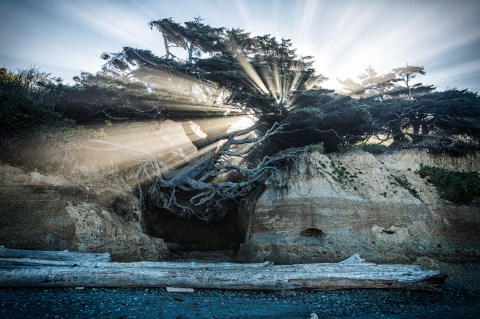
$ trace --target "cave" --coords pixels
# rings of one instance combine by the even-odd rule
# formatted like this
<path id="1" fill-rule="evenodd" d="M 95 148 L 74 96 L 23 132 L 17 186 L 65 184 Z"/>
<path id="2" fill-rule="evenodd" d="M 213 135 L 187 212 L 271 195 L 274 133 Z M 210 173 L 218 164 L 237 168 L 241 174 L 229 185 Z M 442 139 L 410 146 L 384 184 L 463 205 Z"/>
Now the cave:
<path id="1" fill-rule="evenodd" d="M 245 236 L 239 226 L 236 205 L 231 204 L 227 208 L 229 211 L 225 218 L 217 220 L 205 221 L 194 218 L 186 219 L 173 214 L 164 209 L 154 208 L 149 208 L 144 211 L 144 215 L 147 231 L 150 236 L 161 238 L 164 240 L 170 252 L 172 259 L 219 259 L 224 261 L 231 260 L 234 258 L 240 246 L 245 240 Z"/>
<path id="2" fill-rule="evenodd" d="M 319 238 L 325 235 L 325 234 L 322 230 L 315 228 L 310 228 L 306 229 L 301 232 L 300 231 L 300 236 L 305 237 L 312 237 Z"/>

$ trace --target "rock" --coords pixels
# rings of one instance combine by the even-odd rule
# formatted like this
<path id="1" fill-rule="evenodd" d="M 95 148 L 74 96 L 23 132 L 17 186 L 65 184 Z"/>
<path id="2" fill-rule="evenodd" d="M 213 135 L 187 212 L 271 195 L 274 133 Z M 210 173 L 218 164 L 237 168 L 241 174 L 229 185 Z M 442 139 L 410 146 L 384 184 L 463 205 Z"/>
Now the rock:
<path id="1" fill-rule="evenodd" d="M 68 250 L 80 252 L 109 252 L 114 260 L 123 261 L 150 260 L 162 260 L 166 258 L 168 251 L 162 239 L 151 237 L 143 233 L 140 218 L 127 218 L 115 213 L 114 209 L 99 205 L 94 200 L 98 191 L 102 184 L 94 183 L 99 188 L 95 188 L 90 192 L 86 192 L 79 182 L 67 181 L 64 177 L 43 175 L 36 172 L 28 173 L 3 165 L 0 170 L 0 205 L 1 209 L 0 220 L 0 244 L 10 248 L 42 250 Z M 139 214 L 133 208 L 138 205 L 137 199 L 118 186 L 118 193 L 129 199 L 130 210 L 129 215 Z M 123 209 L 128 206 L 124 201 Z"/>
<path id="2" fill-rule="evenodd" d="M 135 173 L 141 161 L 159 157 L 166 169 L 182 165 L 197 155 L 197 149 L 185 132 L 181 123 L 165 120 L 121 123 L 94 129 L 88 129 L 66 136 L 57 135 L 20 143 L 16 150 L 19 163 L 25 170 L 6 165 L 0 165 L 0 244 L 13 248 L 44 250 L 65 250 L 88 252 L 110 252 L 114 260 L 123 261 L 150 260 L 161 260 L 167 258 L 168 250 L 162 239 L 146 235 L 145 223 L 135 191 L 140 183 L 145 182 L 146 175 L 140 176 Z"/>
<path id="3" fill-rule="evenodd" d="M 421 163 L 449 167 L 458 170 L 480 170 L 478 155 L 452 159 L 448 156 L 434 156 L 424 152 L 404 152 L 377 156 L 361 151 L 340 154 L 323 155 L 314 153 L 302 163 L 299 174 L 284 174 L 288 181 L 281 189 L 274 181 L 270 182 L 256 204 L 253 214 L 242 228 L 247 230 L 246 241 L 241 247 L 238 257 L 239 261 L 260 261 L 267 260 L 279 263 L 314 262 L 332 262 L 342 260 L 355 253 L 375 262 L 408 262 L 420 256 L 428 255 L 444 261 L 480 261 L 480 214 L 474 205 L 456 206 L 442 200 L 433 186 L 414 173 Z"/>
<path id="4" fill-rule="evenodd" d="M 126 223 L 117 215 L 111 213 L 96 204 L 83 202 L 75 205 L 69 202 L 65 209 L 69 216 L 74 221 L 75 231 L 77 241 L 74 245 L 80 251 L 107 251 L 111 254 L 113 259 L 118 261 L 139 260 L 161 260 L 165 258 L 168 251 L 162 239 L 151 237 L 143 233 L 136 227 L 134 223 Z"/>

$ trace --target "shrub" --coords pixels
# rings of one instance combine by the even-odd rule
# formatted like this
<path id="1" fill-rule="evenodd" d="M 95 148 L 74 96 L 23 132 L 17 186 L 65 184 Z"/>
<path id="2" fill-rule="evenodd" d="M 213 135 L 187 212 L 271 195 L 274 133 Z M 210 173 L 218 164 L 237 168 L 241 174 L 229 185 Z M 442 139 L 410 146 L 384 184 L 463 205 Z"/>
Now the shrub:
<path id="1" fill-rule="evenodd" d="M 28 132 L 36 129 L 40 127 L 51 126 L 63 120 L 62 115 L 54 110 L 57 86 L 60 81 L 55 79 L 51 78 L 49 74 L 41 72 L 32 66 L 31 68 L 20 70 L 15 73 L 11 72 L 4 68 L 0 68 L 0 123 L 1 129 L 0 134 L 5 135 L 9 135 Z"/>
<path id="2" fill-rule="evenodd" d="M 427 178 L 427 181 L 435 185 L 439 191 L 441 197 L 455 203 L 470 203 L 475 199 L 480 197 L 480 175 L 476 172 L 458 172 L 436 167 L 424 165 L 421 165 L 420 169 L 416 173 L 423 178 Z"/>

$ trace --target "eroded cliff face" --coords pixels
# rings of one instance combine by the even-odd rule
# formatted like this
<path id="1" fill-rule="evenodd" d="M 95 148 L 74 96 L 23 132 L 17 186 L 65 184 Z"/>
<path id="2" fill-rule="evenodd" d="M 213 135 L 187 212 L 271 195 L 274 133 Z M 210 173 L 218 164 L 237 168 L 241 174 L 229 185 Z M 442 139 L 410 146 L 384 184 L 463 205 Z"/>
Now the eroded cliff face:
<path id="1" fill-rule="evenodd" d="M 127 190 L 118 187 L 114 190 L 111 185 L 97 185 L 96 189 L 67 180 L 60 176 L 46 176 L 36 172 L 29 172 L 3 164 L 0 168 L 1 211 L 0 220 L 0 244 L 10 248 L 15 248 L 39 250 L 66 250 L 84 252 L 109 252 L 114 260 L 121 261 L 148 260 L 158 260 L 165 259 L 168 252 L 163 240 L 146 235 L 142 229 L 142 219 L 138 206 L 138 200 Z M 112 197 L 104 195 L 114 191 L 116 196 Z"/>
<path id="2" fill-rule="evenodd" d="M 436 188 L 414 173 L 423 164 L 456 170 L 480 171 L 480 158 L 478 154 L 465 157 L 435 156 L 425 152 L 403 152 L 376 156 L 362 151 L 324 155 L 313 153 L 301 165 L 299 171 L 284 172 L 284 184 L 272 179 L 256 202 L 248 200 L 233 211 L 239 211 L 228 226 L 222 221 L 199 228 L 197 224 L 170 220 L 152 211 L 150 215 L 141 213 L 137 186 L 148 180 L 148 174 L 138 174 L 141 163 L 152 157 L 161 158 L 166 168 L 181 165 L 195 157 L 198 152 L 181 123 L 165 121 L 156 123 L 132 123 L 103 128 L 92 136 L 80 137 L 61 143 L 46 143 L 34 141 L 14 155 L 18 158 L 18 167 L 0 164 L 0 244 L 10 248 L 96 252 L 109 252 L 116 261 L 163 260 L 168 258 L 169 252 L 163 238 L 170 242 L 170 247 L 188 245 L 188 249 L 223 249 L 237 246 L 243 232 L 247 235 L 238 255 L 239 261 L 258 261 L 269 260 L 279 263 L 340 261 L 358 252 L 366 260 L 377 262 L 409 262 L 424 256 L 442 261 L 455 262 L 480 261 L 480 207 L 473 205 L 455 205 L 440 198 Z M 231 240 L 229 244 L 218 245 L 220 240 Z"/>
<path id="3" fill-rule="evenodd" d="M 408 262 L 422 255 L 441 260 L 457 262 L 480 261 L 480 208 L 474 204 L 463 206 L 455 205 L 440 198 L 436 188 L 414 173 L 422 164 L 438 166 L 455 170 L 480 171 L 480 163 L 478 155 L 463 157 L 435 156 L 425 152 L 402 152 L 378 156 L 362 151 L 356 151 L 344 154 L 326 155 L 314 153 L 302 163 L 299 171 L 290 174 L 286 187 L 279 187 L 273 183 L 269 184 L 258 200 L 252 216 L 248 218 L 246 242 L 242 245 L 238 258 L 244 261 L 270 260 L 278 263 L 338 261 L 357 253 L 368 260 L 378 262 Z"/>
<path id="4" fill-rule="evenodd" d="M 0 244 L 10 248 L 41 250 L 66 250 L 85 252 L 109 252 L 115 261 L 165 260 L 169 253 L 163 239 L 149 236 L 137 194 L 138 186 L 149 177 L 138 173 L 140 163 L 152 157 L 161 158 L 167 168 L 189 160 L 197 151 L 180 124 L 172 121 L 130 123 L 101 128 L 86 136 L 79 135 L 61 143 L 55 139 L 45 142 L 39 139 L 31 142 L 14 154 L 20 168 L 5 164 L 0 165 Z"/>

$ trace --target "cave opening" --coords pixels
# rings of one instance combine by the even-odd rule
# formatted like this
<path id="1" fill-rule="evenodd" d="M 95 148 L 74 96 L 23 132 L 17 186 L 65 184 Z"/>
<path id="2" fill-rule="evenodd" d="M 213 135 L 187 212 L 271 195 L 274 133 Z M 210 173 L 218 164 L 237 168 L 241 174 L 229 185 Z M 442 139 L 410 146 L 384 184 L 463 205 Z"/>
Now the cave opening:
<path id="1" fill-rule="evenodd" d="M 209 221 L 205 221 L 194 218 L 186 219 L 173 214 L 164 209 L 151 207 L 144 210 L 144 217 L 148 235 L 163 239 L 169 250 L 172 260 L 199 260 L 222 261 L 233 261 L 241 244 L 245 242 L 245 235 L 239 224 L 238 211 L 238 204 L 231 203 L 224 208 L 229 210 L 223 219 Z"/>

